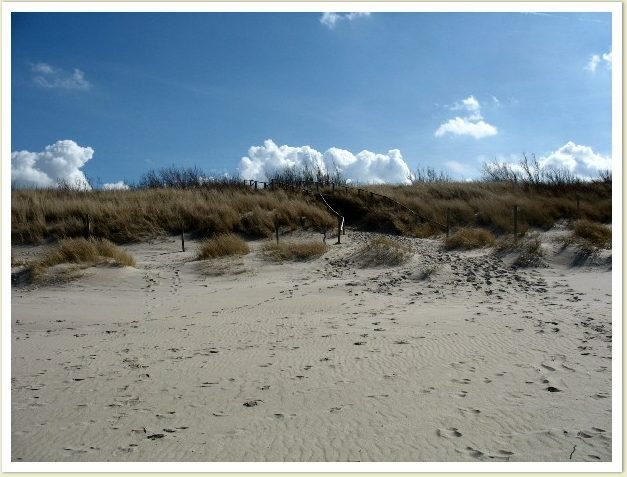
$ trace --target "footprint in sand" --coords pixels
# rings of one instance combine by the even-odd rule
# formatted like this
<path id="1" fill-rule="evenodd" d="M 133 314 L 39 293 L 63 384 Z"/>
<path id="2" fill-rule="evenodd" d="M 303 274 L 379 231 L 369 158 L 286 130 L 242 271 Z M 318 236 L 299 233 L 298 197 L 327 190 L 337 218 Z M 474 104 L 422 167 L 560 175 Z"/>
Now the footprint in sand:
<path id="1" fill-rule="evenodd" d="M 437 428 L 436 433 L 439 437 L 448 438 L 457 438 L 462 437 L 463 434 L 456 428 L 454 427 L 450 427 L 443 430 L 442 429 L 438 429 Z"/>

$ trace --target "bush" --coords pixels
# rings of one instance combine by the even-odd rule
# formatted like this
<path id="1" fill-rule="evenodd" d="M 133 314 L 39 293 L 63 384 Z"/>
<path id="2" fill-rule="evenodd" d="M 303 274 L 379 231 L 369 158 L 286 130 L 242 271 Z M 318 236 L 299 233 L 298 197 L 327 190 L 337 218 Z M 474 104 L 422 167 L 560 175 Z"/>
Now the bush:
<path id="1" fill-rule="evenodd" d="M 222 234 L 204 241 L 200 244 L 200 248 L 197 259 L 201 260 L 234 255 L 244 255 L 248 254 L 250 250 L 248 244 L 243 240 L 232 234 Z"/>
<path id="2" fill-rule="evenodd" d="M 459 249 L 467 250 L 493 246 L 495 243 L 495 237 L 490 231 L 478 228 L 462 228 L 446 239 L 444 246 L 446 250 Z"/>
<path id="3" fill-rule="evenodd" d="M 397 241 L 383 237 L 379 237 L 370 241 L 366 244 L 357 252 L 352 257 L 355 262 L 363 268 L 367 267 L 388 266 L 397 266 L 403 264 L 411 257 L 412 253 L 410 248 Z"/>
<path id="4" fill-rule="evenodd" d="M 328 246 L 325 244 L 320 242 L 308 241 L 309 242 L 289 243 L 282 243 L 278 244 L 271 242 L 266 243 L 262 249 L 262 253 L 266 258 L 277 261 L 292 260 L 304 261 L 316 258 L 322 256 L 328 250 Z"/>

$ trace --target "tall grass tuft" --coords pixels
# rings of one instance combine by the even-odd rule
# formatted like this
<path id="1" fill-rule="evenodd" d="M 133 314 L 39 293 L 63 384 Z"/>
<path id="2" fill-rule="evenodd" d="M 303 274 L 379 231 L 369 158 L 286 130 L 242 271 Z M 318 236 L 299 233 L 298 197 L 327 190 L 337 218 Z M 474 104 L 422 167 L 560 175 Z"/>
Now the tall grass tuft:
<path id="1" fill-rule="evenodd" d="M 64 239 L 47 250 L 42 258 L 29 266 L 34 278 L 43 275 L 47 269 L 56 265 L 67 263 L 86 265 L 93 265 L 104 262 L 121 266 L 135 266 L 136 262 L 133 256 L 122 250 L 114 244 L 106 239 L 90 240 L 81 238 L 77 239 Z"/>
<path id="2" fill-rule="evenodd" d="M 495 237 L 490 231 L 478 228 L 461 228 L 445 240 L 444 248 L 448 250 L 457 249 L 467 250 L 485 247 L 489 247 L 495 245 Z"/>
<path id="3" fill-rule="evenodd" d="M 363 268 L 371 267 L 390 266 L 398 266 L 408 261 L 412 254 L 411 249 L 398 241 L 383 237 L 377 237 L 366 244 L 355 253 L 352 258 L 357 265 Z"/>
<path id="4" fill-rule="evenodd" d="M 573 225 L 573 232 L 574 238 L 588 242 L 589 244 L 599 248 L 609 248 L 611 245 L 611 241 L 612 233 L 610 228 L 602 224 L 595 223 L 588 220 L 578 220 Z"/>
<path id="5" fill-rule="evenodd" d="M 222 234 L 212 238 L 204 240 L 200 245 L 200 248 L 197 259 L 201 260 L 236 255 L 244 255 L 248 254 L 250 250 L 248 244 L 240 238 L 232 234 Z"/>

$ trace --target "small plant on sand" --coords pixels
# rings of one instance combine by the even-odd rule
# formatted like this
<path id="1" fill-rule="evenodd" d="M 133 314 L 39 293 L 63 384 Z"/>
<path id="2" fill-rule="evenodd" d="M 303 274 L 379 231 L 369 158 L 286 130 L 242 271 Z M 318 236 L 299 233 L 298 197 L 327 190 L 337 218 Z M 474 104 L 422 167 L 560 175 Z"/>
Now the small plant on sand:
<path id="1" fill-rule="evenodd" d="M 62 240 L 50 248 L 41 259 L 36 261 L 29 266 L 29 270 L 32 275 L 33 279 L 41 278 L 49 268 L 62 264 L 74 264 L 90 266 L 101 263 L 105 263 L 123 266 L 135 266 L 135 260 L 132 255 L 122 250 L 117 246 L 111 242 L 105 239 L 99 239 L 89 240 L 82 238 L 77 239 L 66 239 Z"/>
<path id="2" fill-rule="evenodd" d="M 244 255 L 248 254 L 250 250 L 248 244 L 243 240 L 232 234 L 222 234 L 215 237 L 205 240 L 201 243 L 197 259 L 202 260 L 234 255 Z"/>
<path id="3" fill-rule="evenodd" d="M 273 242 L 266 243 L 262 248 L 262 253 L 265 258 L 276 261 L 292 260 L 303 261 L 309 260 L 320 257 L 327 252 L 328 247 L 325 243 L 314 241 L 290 243 L 283 243 L 277 244 Z"/>
<path id="4" fill-rule="evenodd" d="M 543 259 L 544 255 L 540 238 L 537 234 L 528 234 L 516 241 L 511 237 L 503 238 L 497 242 L 495 251 L 498 255 L 502 255 L 512 253 L 517 255 L 511 266 L 515 268 L 546 267 L 546 264 Z"/>
<path id="5" fill-rule="evenodd" d="M 369 267 L 386 266 L 398 266 L 408 261 L 412 254 L 411 248 L 395 240 L 383 237 L 379 237 L 370 241 L 354 254 L 353 259 L 357 264 L 363 268 Z"/>
<path id="6" fill-rule="evenodd" d="M 586 220 L 579 220 L 573 223 L 573 238 L 577 241 L 583 241 L 590 245 L 600 248 L 609 248 L 611 245 L 611 241 L 612 233 L 610 228 L 604 225 Z"/>
<path id="7" fill-rule="evenodd" d="M 461 228 L 445 240 L 444 248 L 448 250 L 457 249 L 467 250 L 485 247 L 492 247 L 495 243 L 495 237 L 490 231 L 479 228 Z"/>
<path id="8" fill-rule="evenodd" d="M 592 263 L 598 260 L 601 250 L 611 248 L 611 229 L 605 225 L 587 220 L 578 220 L 572 224 L 572 233 L 568 236 L 558 240 L 564 249 L 569 246 L 574 246 L 575 254 L 573 265 L 579 265 L 587 263 Z"/>

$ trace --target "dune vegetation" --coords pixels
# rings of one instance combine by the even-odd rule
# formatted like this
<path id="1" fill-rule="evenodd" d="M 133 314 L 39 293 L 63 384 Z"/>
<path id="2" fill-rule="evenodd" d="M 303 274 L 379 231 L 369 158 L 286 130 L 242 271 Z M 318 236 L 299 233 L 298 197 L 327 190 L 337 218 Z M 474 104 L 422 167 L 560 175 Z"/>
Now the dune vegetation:
<path id="1" fill-rule="evenodd" d="M 158 173 L 148 173 L 129 190 L 77 190 L 66 187 L 36 190 L 12 190 L 11 231 L 13 245 L 87 236 L 90 222 L 93 236 L 117 243 L 135 242 L 164 235 L 187 233 L 198 239 L 233 233 L 246 238 L 270 237 L 277 228 L 302 229 L 333 232 L 337 225 L 337 218 L 320 199 L 318 191 L 322 192 L 328 204 L 345 218 L 345 225 L 361 230 L 417 237 L 443 236 L 448 225 L 451 231 L 468 228 L 482 228 L 497 236 L 513 233 L 514 227 L 514 205 L 517 209 L 517 231 L 522 234 L 531 228 L 546 230 L 561 220 L 606 224 L 611 222 L 611 177 L 586 182 L 574 179 L 535 181 L 505 176 L 477 182 L 455 182 L 437 175 L 424 177 L 410 185 L 350 185 L 339 176 L 310 177 L 296 172 L 277 174 L 274 188 L 255 187 L 248 182 L 234 179 L 206 182 L 199 180 L 199 172 L 169 170 Z"/>

